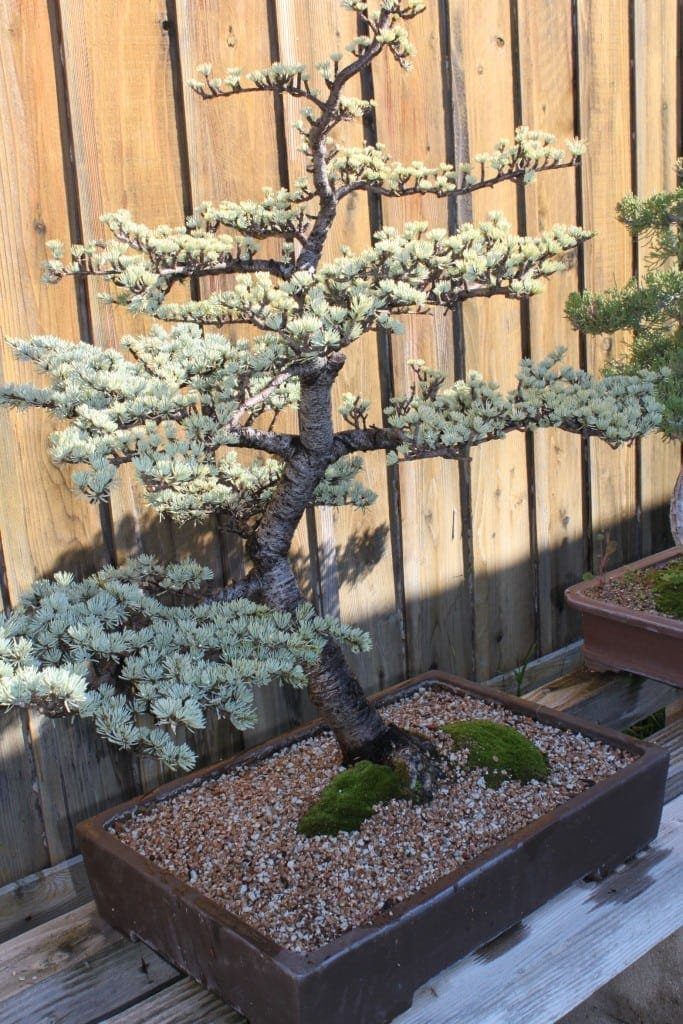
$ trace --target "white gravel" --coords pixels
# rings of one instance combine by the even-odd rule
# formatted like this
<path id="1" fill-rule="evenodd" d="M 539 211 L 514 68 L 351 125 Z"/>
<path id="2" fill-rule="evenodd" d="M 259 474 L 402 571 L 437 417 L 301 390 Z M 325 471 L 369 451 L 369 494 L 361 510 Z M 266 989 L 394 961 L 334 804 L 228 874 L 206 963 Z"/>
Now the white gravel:
<path id="1" fill-rule="evenodd" d="M 282 946 L 302 952 L 318 947 L 404 899 L 633 760 L 628 753 L 575 734 L 547 726 L 476 699 L 434 687 L 426 687 L 382 711 L 388 720 L 430 736 L 448 757 L 449 770 L 432 803 L 419 807 L 398 799 L 379 807 L 357 832 L 307 838 L 295 831 L 300 815 L 341 767 L 338 748 L 329 733 L 300 742 L 254 765 L 239 768 L 173 796 L 111 826 L 119 839 L 153 862 L 191 884 Z M 453 753 L 451 741 L 438 730 L 440 725 L 457 719 L 484 717 L 514 725 L 546 753 L 552 771 L 547 782 L 506 782 L 498 790 L 486 788 L 482 771 L 465 771 L 466 751 Z"/>

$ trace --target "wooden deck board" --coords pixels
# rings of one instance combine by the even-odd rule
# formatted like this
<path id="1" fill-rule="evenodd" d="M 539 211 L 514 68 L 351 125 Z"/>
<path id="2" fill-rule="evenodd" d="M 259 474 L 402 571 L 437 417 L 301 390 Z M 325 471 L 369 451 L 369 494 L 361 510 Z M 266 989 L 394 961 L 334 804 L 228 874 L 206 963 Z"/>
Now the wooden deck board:
<path id="1" fill-rule="evenodd" d="M 76 856 L 55 866 L 48 868 L 0 888 L 0 944 L 32 928 L 80 906 L 91 898 L 90 888 L 81 856 Z"/>
<path id="2" fill-rule="evenodd" d="M 458 1024 L 502 1024 L 509 1021 L 522 1021 L 526 1024 L 553 1024 L 658 943 L 683 926 L 683 797 L 665 806 L 661 831 L 652 848 L 600 883 L 577 883 L 524 920 L 523 924 L 439 975 L 417 992 L 411 1009 L 397 1018 L 394 1024 L 451 1024 L 456 1007 Z"/>
<path id="3" fill-rule="evenodd" d="M 0 946 L 0 1022 L 8 1024 L 90 1024 L 144 999 L 178 978 L 178 972 L 144 944 L 130 942 L 101 920 L 91 901 Z"/>
<path id="4" fill-rule="evenodd" d="M 246 1024 L 246 1019 L 238 1012 L 232 1009 L 211 993 L 203 989 L 191 979 L 183 978 L 157 994 L 146 999 L 142 1002 L 102 1021 L 101 1024 L 159 1024 Z"/>

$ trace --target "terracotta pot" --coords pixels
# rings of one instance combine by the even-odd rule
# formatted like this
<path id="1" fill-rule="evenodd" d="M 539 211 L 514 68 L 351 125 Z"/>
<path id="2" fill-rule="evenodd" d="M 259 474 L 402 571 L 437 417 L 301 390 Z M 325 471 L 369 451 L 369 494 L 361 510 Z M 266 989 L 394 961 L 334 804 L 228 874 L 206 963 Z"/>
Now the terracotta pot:
<path id="1" fill-rule="evenodd" d="M 620 606 L 601 598 L 594 578 L 574 585 L 566 591 L 567 603 L 581 612 L 584 640 L 583 654 L 587 667 L 596 670 L 626 670 L 674 685 L 683 686 L 683 622 L 657 613 L 639 611 Z M 677 555 L 683 555 L 683 547 L 675 547 L 605 573 L 604 580 L 611 580 L 634 570 L 656 567 Z"/>
<path id="2" fill-rule="evenodd" d="M 465 692 L 546 723 L 593 737 L 636 754 L 638 759 L 537 820 L 518 833 L 364 925 L 305 955 L 279 946 L 187 884 L 154 865 L 123 844 L 106 827 L 116 819 L 244 763 L 253 763 L 322 729 L 318 720 L 213 767 L 201 770 L 97 816 L 77 827 L 81 848 L 99 912 L 109 922 L 131 937 L 141 938 L 164 957 L 245 1014 L 253 1024 L 385 1024 L 410 1006 L 415 990 L 442 969 L 519 922 L 525 915 L 589 872 L 614 868 L 655 838 L 659 826 L 669 754 L 662 749 L 620 735 L 608 729 L 579 722 L 568 716 L 434 671 L 378 695 L 378 704 L 390 703 L 426 684 Z"/>

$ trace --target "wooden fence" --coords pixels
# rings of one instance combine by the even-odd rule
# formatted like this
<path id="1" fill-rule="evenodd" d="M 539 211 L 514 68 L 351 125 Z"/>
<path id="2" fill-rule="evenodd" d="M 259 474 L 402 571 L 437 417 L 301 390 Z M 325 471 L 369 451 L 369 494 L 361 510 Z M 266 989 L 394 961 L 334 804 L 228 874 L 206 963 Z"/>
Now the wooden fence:
<path id="1" fill-rule="evenodd" d="M 521 354 L 540 356 L 563 343 L 572 362 L 595 370 L 623 347 L 623 339 L 580 339 L 562 318 L 564 300 L 579 284 L 600 289 L 626 280 L 644 261 L 614 218 L 615 202 L 631 189 L 646 194 L 672 184 L 677 132 L 677 0 L 427 0 L 427 12 L 410 25 L 418 51 L 411 75 L 382 60 L 362 87 L 377 99 L 376 124 L 367 125 L 397 158 L 456 161 L 488 147 L 520 123 L 589 139 L 590 149 L 581 171 L 545 175 L 521 196 L 511 184 L 457 207 L 429 197 L 368 205 L 350 200 L 331 243 L 365 246 L 374 226 L 421 218 L 445 226 L 498 209 L 529 233 L 558 221 L 585 224 L 599 232 L 576 265 L 527 307 L 497 299 L 468 302 L 461 317 L 422 318 L 389 344 L 367 337 L 350 356 L 340 388 L 373 397 L 375 409 L 406 382 L 406 358 L 418 355 L 454 374 L 473 366 L 508 387 Z M 298 176 L 303 165 L 292 123 L 297 102 L 285 100 L 283 125 L 266 94 L 204 105 L 184 84 L 200 61 L 248 69 L 279 59 L 314 63 L 358 33 L 354 15 L 332 0 L 5 0 L 0 6 L 2 119 L 0 223 L 0 329 L 5 336 L 51 333 L 106 346 L 142 324 L 98 301 L 91 286 L 39 284 L 45 239 L 97 237 L 99 213 L 125 206 L 146 223 L 177 223 L 202 199 L 257 197 L 259 186 Z M 434 460 L 387 471 L 381 456 L 368 458 L 368 481 L 380 498 L 368 512 L 319 510 L 300 526 L 294 559 L 321 607 L 369 627 L 377 642 L 361 671 L 369 691 L 435 665 L 481 680 L 573 641 L 578 629 L 562 598 L 564 588 L 596 561 L 604 529 L 617 544 L 616 563 L 667 545 L 665 504 L 677 471 L 678 451 L 655 438 L 618 452 L 551 430 L 529 437 L 511 436 L 478 449 L 470 466 Z M 84 571 L 142 549 L 170 558 L 197 553 L 224 575 L 240 556 L 213 533 L 159 524 L 141 502 L 133 480 L 123 477 L 103 514 L 77 497 L 45 452 L 51 425 L 45 415 L 3 413 L 0 422 L 0 556 L 3 603 L 9 606 L 32 578 L 66 567 Z M 14 712 L 0 720 L 0 884 L 72 854 L 74 820 L 158 778 L 149 765 L 131 762 L 93 739 L 88 728 Z M 264 694 L 258 739 L 293 722 L 303 710 L 287 693 Z M 214 728 L 203 744 L 206 758 L 255 740 Z M 36 379 L 2 347 L 0 372 L 5 379 Z M 353 126 L 346 138 L 361 139 L 361 128 Z"/>

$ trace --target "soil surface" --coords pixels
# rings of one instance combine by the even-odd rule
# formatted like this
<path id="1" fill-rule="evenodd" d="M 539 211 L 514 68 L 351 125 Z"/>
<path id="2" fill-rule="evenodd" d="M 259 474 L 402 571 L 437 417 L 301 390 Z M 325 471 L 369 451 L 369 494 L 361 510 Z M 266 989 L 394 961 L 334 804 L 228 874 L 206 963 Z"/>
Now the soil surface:
<path id="1" fill-rule="evenodd" d="M 322 945 L 423 888 L 633 760 L 632 755 L 599 742 L 534 721 L 466 695 L 457 695 L 440 688 L 426 687 L 383 710 L 386 719 L 430 736 L 445 756 L 447 771 L 432 803 L 420 807 L 399 799 L 379 807 L 357 832 L 307 838 L 297 833 L 297 819 L 341 767 L 337 745 L 328 732 L 294 745 L 254 765 L 238 768 L 189 789 L 111 825 L 121 841 L 193 886 L 284 947 L 303 952 Z M 467 750 L 453 751 L 451 741 L 438 727 L 454 720 L 479 717 L 514 725 L 546 753 L 551 770 L 547 782 L 504 782 L 499 789 L 486 788 L 483 770 L 466 770 Z"/>
<path id="2" fill-rule="evenodd" d="M 630 571 L 612 579 L 596 580 L 595 585 L 588 590 L 589 595 L 608 602 L 637 611 L 650 612 L 675 621 L 681 621 L 675 617 L 666 614 L 656 608 L 653 583 L 659 573 L 670 565 L 683 561 L 682 557 L 677 556 L 665 562 L 661 563 L 657 567 Z"/>

